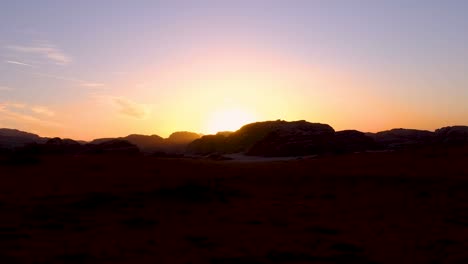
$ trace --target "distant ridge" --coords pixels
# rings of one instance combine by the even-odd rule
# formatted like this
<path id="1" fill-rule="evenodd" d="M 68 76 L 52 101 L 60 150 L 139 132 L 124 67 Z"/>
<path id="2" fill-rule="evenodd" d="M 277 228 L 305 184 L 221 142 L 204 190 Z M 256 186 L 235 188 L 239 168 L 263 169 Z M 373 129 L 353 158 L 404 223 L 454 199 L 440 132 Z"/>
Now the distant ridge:
<path id="1" fill-rule="evenodd" d="M 455 145 L 468 143 L 468 126 L 455 126 L 438 129 L 434 132 L 423 130 L 399 128 L 375 133 L 365 133 L 355 130 L 335 131 L 329 125 L 309 122 L 303 120 L 290 122 L 278 120 L 272 121 L 258 122 L 246 125 L 232 133 L 219 133 L 215 135 L 207 135 L 190 143 L 187 148 L 188 153 L 203 155 L 214 154 L 225 154 L 241 152 L 248 155 L 261 156 L 294 156 L 313 155 L 329 153 L 334 154 L 378 150 L 392 150 L 411 147 L 439 144 L 450 144 Z"/>
<path id="2" fill-rule="evenodd" d="M 32 133 L 21 131 L 16 129 L 4 128 L 0 128 L 0 147 L 7 148 L 12 148 L 21 147 L 27 144 L 34 143 L 45 143 L 49 138 L 44 138 Z"/>
<path id="3" fill-rule="evenodd" d="M 125 140 L 137 146 L 141 150 L 145 152 L 163 151 L 174 152 L 181 152 L 185 151 L 186 145 L 195 140 L 201 137 L 201 135 L 193 132 L 182 131 L 172 133 L 167 139 L 161 137 L 157 135 L 148 135 L 132 134 L 124 137 L 112 138 L 103 138 L 92 140 L 89 144 L 100 144 L 109 141 L 118 139 L 121 140 Z"/>
<path id="4" fill-rule="evenodd" d="M 211 135 L 203 136 L 199 134 L 185 131 L 175 132 L 167 138 L 163 138 L 157 135 L 147 135 L 131 134 L 124 137 L 95 139 L 88 143 L 66 139 L 41 137 L 35 134 L 14 129 L 0 128 L 0 149 L 11 149 L 20 148 L 34 144 L 49 152 L 60 153 L 73 153 L 80 149 L 84 149 L 78 146 L 86 146 L 85 150 L 104 148 L 111 149 L 124 146 L 129 149 L 135 146 L 141 151 L 149 153 L 172 153 L 200 155 L 239 153 L 255 156 L 297 156 L 333 153 L 338 154 L 374 150 L 391 150 L 416 146 L 433 145 L 463 145 L 468 144 L 468 126 L 451 126 L 440 128 L 434 131 L 398 128 L 374 133 L 365 133 L 355 130 L 336 131 L 328 124 L 311 123 L 304 120 L 290 122 L 281 120 L 248 123 L 238 130 L 233 132 L 226 131 Z"/>

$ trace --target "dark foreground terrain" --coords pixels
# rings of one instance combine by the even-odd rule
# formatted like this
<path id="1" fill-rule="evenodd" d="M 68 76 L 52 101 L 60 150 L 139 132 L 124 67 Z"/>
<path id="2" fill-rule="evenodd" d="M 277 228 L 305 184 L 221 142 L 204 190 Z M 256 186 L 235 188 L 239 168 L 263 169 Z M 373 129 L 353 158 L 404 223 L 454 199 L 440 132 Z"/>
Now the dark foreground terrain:
<path id="1" fill-rule="evenodd" d="M 91 156 L 54 156 L 20 160 L 3 159 L 0 166 L 0 263 L 200 263 L 223 264 L 306 263 L 468 263 L 468 148 L 436 149 L 427 148 L 384 153 L 367 153 L 272 162 L 257 162 L 215 161 L 188 159 L 169 159 L 152 157 L 95 155 Z"/>

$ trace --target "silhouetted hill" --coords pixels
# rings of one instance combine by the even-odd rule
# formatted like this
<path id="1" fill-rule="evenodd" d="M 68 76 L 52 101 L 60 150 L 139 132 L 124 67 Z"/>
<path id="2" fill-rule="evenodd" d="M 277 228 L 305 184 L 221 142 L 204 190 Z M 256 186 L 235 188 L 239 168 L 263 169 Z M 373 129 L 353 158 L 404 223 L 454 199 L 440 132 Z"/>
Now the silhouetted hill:
<path id="1" fill-rule="evenodd" d="M 82 145 L 78 142 L 74 140 L 70 139 L 62 139 L 58 137 L 54 137 L 56 138 L 52 138 L 48 140 L 47 140 L 45 144 L 48 145 L 53 146 L 51 145 L 62 146 L 78 146 Z"/>
<path id="2" fill-rule="evenodd" d="M 342 131 L 335 132 L 335 152 L 340 153 L 359 152 L 369 150 L 373 150 L 378 148 L 378 145 L 375 140 L 371 137 L 362 132 L 355 130 L 346 130 Z"/>
<path id="3" fill-rule="evenodd" d="M 226 153 L 230 152 L 228 145 L 228 136 L 219 133 L 215 135 L 207 135 L 200 138 L 194 141 L 187 145 L 187 152 L 194 154 L 201 154 L 201 155 L 213 153 Z"/>
<path id="4" fill-rule="evenodd" d="M 328 144 L 325 139 L 333 136 L 334 132 L 333 128 L 328 125 L 303 121 L 298 121 L 290 122 L 278 120 L 272 121 L 258 122 L 246 125 L 231 134 L 221 133 L 205 136 L 195 141 L 188 145 L 187 150 L 192 153 L 200 154 L 221 153 L 229 153 L 244 152 L 248 155 L 273 156 L 281 156 L 300 155 L 320 152 L 325 148 L 324 144 Z"/>
<path id="5" fill-rule="evenodd" d="M 254 128 L 248 127 L 242 131 L 244 134 L 239 136 L 246 139 L 245 132 L 248 136 L 251 132 L 258 133 L 255 135 L 266 135 L 257 141 L 250 147 L 248 147 L 246 154 L 257 156 L 298 156 L 324 153 L 330 149 L 334 134 L 334 129 L 329 125 L 317 123 L 310 123 L 302 120 L 293 122 L 277 121 L 265 125 L 266 130 L 263 130 L 261 125 Z M 254 141 L 247 140 L 243 140 L 249 144 Z M 258 139 L 254 135 L 251 140 Z"/>
<path id="6" fill-rule="evenodd" d="M 434 143 L 436 139 L 434 132 L 424 130 L 408 129 L 399 128 L 380 132 L 374 134 L 368 133 L 369 136 L 373 137 L 378 144 L 385 148 L 400 148 L 402 147 L 418 145 Z"/>
<path id="7" fill-rule="evenodd" d="M 20 137 L 27 138 L 35 139 L 39 139 L 41 138 L 37 135 L 32 133 L 22 131 L 15 129 L 4 128 L 0 128 L 0 136 Z"/>
<path id="8" fill-rule="evenodd" d="M 28 143 L 23 146 L 17 147 L 13 151 L 22 155 L 30 155 L 34 156 L 41 155 L 60 155 L 77 154 L 81 152 L 85 149 L 83 145 L 76 141 L 69 139 L 62 139 L 57 137 L 49 139 L 44 143 L 40 143 L 34 142 Z"/>
<path id="9" fill-rule="evenodd" d="M 433 145 L 448 146 L 468 144 L 468 126 L 453 126 L 440 128 L 434 132 L 423 130 L 398 128 L 376 133 L 365 133 L 354 130 L 347 130 L 335 132 L 333 128 L 327 124 L 311 123 L 303 120 L 290 122 L 279 120 L 247 124 L 235 132 L 224 131 L 216 134 L 202 136 L 196 133 L 184 131 L 175 132 L 165 139 L 157 135 L 144 135 L 132 134 L 125 137 L 96 139 L 87 144 L 80 143 L 71 139 L 51 138 L 45 138 L 35 134 L 13 129 L 0 128 L 0 153 L 9 153 L 17 148 L 26 153 L 59 154 L 90 153 L 95 152 L 106 153 L 115 148 L 128 149 L 132 153 L 135 147 L 141 151 L 163 157 L 179 157 L 185 154 L 207 155 L 214 154 L 243 153 L 247 155 L 272 157 L 277 156 L 297 156 L 321 154 L 333 154 L 359 152 L 374 150 L 391 150 L 418 146 Z"/>
<path id="10" fill-rule="evenodd" d="M 90 142 L 90 144 L 99 144 L 118 139 L 127 141 L 137 146 L 141 151 L 148 152 L 160 152 L 179 153 L 184 151 L 187 144 L 191 142 L 196 139 L 200 138 L 200 135 L 196 133 L 184 131 L 172 133 L 167 139 L 165 139 L 157 135 L 146 135 L 132 134 L 125 137 L 113 138 L 104 138 L 96 139 Z"/>
<path id="11" fill-rule="evenodd" d="M 183 131 L 178 131 L 180 132 L 175 132 L 173 133 L 166 139 L 166 143 L 183 144 L 187 144 L 201 137 L 201 135 L 193 132 Z"/>
<path id="12" fill-rule="evenodd" d="M 85 150 L 80 154 L 107 154 L 128 155 L 135 155 L 140 153 L 140 149 L 135 145 L 126 140 L 120 139 L 114 139 L 97 144 L 89 144 L 85 145 Z"/>
<path id="13" fill-rule="evenodd" d="M 33 143 L 43 143 L 47 141 L 47 138 L 43 138 L 35 134 L 22 131 L 14 129 L 2 128 L 0 130 L 0 148 L 11 148 L 22 147 L 28 144 Z"/>
<path id="14" fill-rule="evenodd" d="M 39 145 L 41 149 L 41 152 L 49 154 L 74 154 L 78 153 L 83 150 L 83 145 L 78 142 L 71 139 L 62 139 L 57 137 L 47 140 L 45 144 Z"/>
<path id="15" fill-rule="evenodd" d="M 157 135 L 143 135 L 133 134 L 119 139 L 125 140 L 135 145 L 143 151 L 150 151 L 154 149 L 156 149 L 161 145 L 164 140 L 163 138 Z"/>
<path id="16" fill-rule="evenodd" d="M 260 156 L 298 156 L 328 153 L 332 154 L 356 152 L 375 150 L 391 150 L 416 146 L 439 144 L 464 144 L 468 142 L 468 126 L 457 126 L 442 128 L 434 132 L 423 130 L 399 128 L 375 133 L 365 133 L 354 130 L 348 130 L 335 132 L 329 125 L 299 121 L 289 122 L 277 120 L 273 121 L 259 122 L 246 125 L 237 131 L 230 133 L 219 133 L 215 135 L 208 135 L 194 141 L 188 145 L 187 152 L 202 155 L 236 153 L 240 152 L 247 155 Z"/>
<path id="17" fill-rule="evenodd" d="M 435 133 L 439 142 L 451 144 L 467 144 L 468 142 L 468 126 L 452 126 L 450 127 L 444 127 L 436 130 Z"/>
<path id="18" fill-rule="evenodd" d="M 99 144 L 109 141 L 117 139 L 118 138 L 97 138 L 99 139 L 95 139 L 89 142 L 89 144 Z"/>
<path id="19" fill-rule="evenodd" d="M 160 151 L 173 154 L 175 153 L 180 154 L 185 153 L 185 150 L 188 144 L 201 137 L 201 135 L 196 133 L 185 131 L 179 131 L 181 132 L 176 132 L 172 133 L 169 137 L 165 139 L 159 149 Z"/>
<path id="20" fill-rule="evenodd" d="M 129 142 L 135 145 L 140 149 L 144 151 L 147 150 L 151 150 L 156 149 L 161 146 L 164 140 L 163 138 L 157 135 L 146 135 L 132 134 L 125 137 L 113 138 L 104 138 L 96 139 L 90 142 L 90 144 L 100 144 L 115 140 L 124 140 Z"/>
<path id="21" fill-rule="evenodd" d="M 218 135 L 228 136 L 235 132 L 231 131 L 219 131 L 221 132 L 217 132 L 217 136 Z"/>

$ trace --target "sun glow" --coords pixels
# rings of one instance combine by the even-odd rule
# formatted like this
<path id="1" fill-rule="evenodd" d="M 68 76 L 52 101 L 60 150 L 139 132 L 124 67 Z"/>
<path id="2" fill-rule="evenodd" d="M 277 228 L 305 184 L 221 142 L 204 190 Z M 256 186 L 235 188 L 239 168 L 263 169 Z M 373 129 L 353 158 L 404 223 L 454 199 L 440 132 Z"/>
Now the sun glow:
<path id="1" fill-rule="evenodd" d="M 250 112 L 241 109 L 235 108 L 230 109 L 224 109 L 213 112 L 212 116 L 209 120 L 207 128 L 208 133 L 212 134 L 216 134 L 217 132 L 226 131 L 235 131 L 242 127 L 243 125 L 254 122 L 256 121 L 255 115 Z"/>

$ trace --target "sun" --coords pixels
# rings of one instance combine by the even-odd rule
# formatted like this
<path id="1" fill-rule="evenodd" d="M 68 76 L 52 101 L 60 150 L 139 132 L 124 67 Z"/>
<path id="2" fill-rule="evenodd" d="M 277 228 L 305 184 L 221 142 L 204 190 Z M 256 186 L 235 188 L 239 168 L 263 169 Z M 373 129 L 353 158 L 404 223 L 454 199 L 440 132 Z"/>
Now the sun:
<path id="1" fill-rule="evenodd" d="M 236 131 L 244 125 L 250 123 L 255 122 L 255 115 L 252 113 L 242 109 L 236 108 L 229 109 L 225 109 L 214 111 L 210 119 L 209 120 L 207 130 L 209 134 L 216 134 L 217 132 L 228 131 Z"/>

